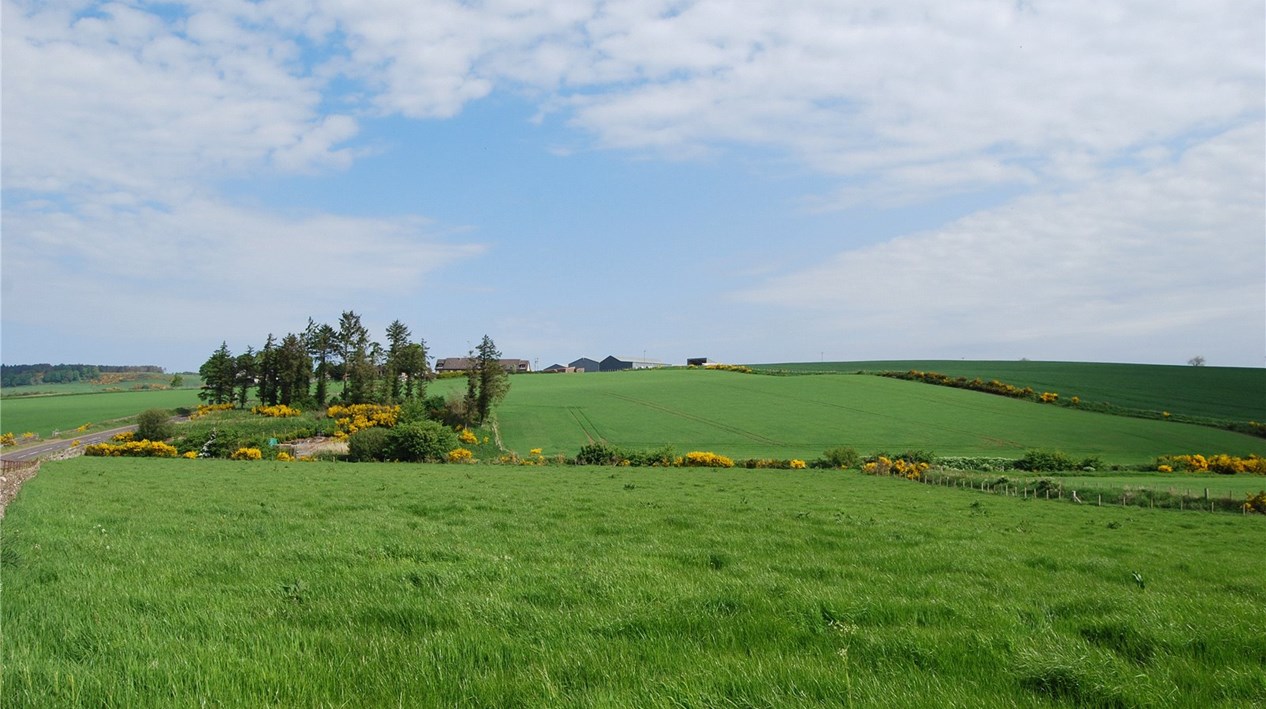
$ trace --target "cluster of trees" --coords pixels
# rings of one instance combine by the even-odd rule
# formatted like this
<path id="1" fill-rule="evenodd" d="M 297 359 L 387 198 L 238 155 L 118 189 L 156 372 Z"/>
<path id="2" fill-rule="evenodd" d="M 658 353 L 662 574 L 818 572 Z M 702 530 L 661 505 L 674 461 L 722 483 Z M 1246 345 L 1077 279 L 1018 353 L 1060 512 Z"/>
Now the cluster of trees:
<path id="1" fill-rule="evenodd" d="M 41 363 L 42 364 L 0 365 L 0 386 L 10 387 L 83 381 L 90 381 L 98 378 L 104 373 L 163 373 L 163 368 L 151 365 L 135 366 L 121 366 L 74 364 L 60 364 L 56 365 Z"/>
<path id="2" fill-rule="evenodd" d="M 426 399 L 426 384 L 433 376 L 424 339 L 413 340 L 409 328 L 396 319 L 386 329 L 386 347 L 374 340 L 356 312 L 344 311 L 336 326 L 309 321 L 303 332 L 287 334 L 278 341 L 271 332 L 260 350 L 250 347 L 236 357 L 224 342 L 200 368 L 203 400 L 213 404 L 236 403 L 244 408 L 253 389 L 261 404 L 324 408 L 328 403 L 357 404 L 397 404 Z M 471 356 L 474 365 L 468 373 L 467 395 L 456 406 L 463 423 L 482 423 L 508 390 L 508 378 L 498 361 L 501 355 L 487 335 Z M 332 382 L 340 383 L 337 396 L 330 396 Z"/>

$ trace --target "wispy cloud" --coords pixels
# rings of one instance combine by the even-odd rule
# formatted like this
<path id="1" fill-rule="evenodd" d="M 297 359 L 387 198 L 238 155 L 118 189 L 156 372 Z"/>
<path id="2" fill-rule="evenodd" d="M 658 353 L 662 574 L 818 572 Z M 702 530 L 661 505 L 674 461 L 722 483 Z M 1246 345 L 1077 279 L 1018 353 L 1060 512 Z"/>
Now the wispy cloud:
<path id="1" fill-rule="evenodd" d="M 1254 127 L 1229 132 L 1189 150 L 1176 161 L 1139 174 L 1127 172 L 1101 177 L 1067 193 L 1033 195 L 957 221 L 939 229 L 836 254 L 822 264 L 775 277 L 734 296 L 742 301 L 779 306 L 798 314 L 819 332 L 846 332 L 872 354 L 895 342 L 945 356 L 991 348 L 997 357 L 1038 350 L 1075 358 L 1107 341 L 1149 352 L 1152 361 L 1181 362 L 1183 353 L 1216 352 L 1223 362 L 1259 350 L 1266 333 L 1266 258 L 1262 131 Z"/>

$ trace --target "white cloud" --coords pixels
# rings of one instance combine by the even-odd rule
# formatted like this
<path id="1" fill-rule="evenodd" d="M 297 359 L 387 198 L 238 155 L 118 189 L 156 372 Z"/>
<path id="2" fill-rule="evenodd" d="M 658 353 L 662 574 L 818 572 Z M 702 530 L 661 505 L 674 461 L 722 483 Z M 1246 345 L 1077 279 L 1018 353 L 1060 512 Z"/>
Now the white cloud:
<path id="1" fill-rule="evenodd" d="M 243 333 L 256 337 L 279 324 L 300 327 L 309 315 L 406 299 L 424 289 L 433 274 L 484 253 L 483 245 L 449 242 L 433 225 L 416 218 L 378 219 L 322 215 L 284 217 L 197 197 L 167 208 L 105 202 L 89 204 L 71 213 L 46 204 L 5 211 L 3 231 L 24 234 L 23 239 L 5 244 L 5 319 L 20 323 L 46 323 L 48 314 L 92 311 L 91 317 L 72 323 L 78 333 L 104 336 L 135 330 L 139 321 L 174 324 L 196 317 L 200 322 L 186 334 L 205 341 L 207 332 Z M 108 231 L 110 239 L 97 238 Z"/>
<path id="2" fill-rule="evenodd" d="M 1128 171 L 1093 181 L 1070 193 L 1032 195 L 931 231 L 834 255 L 819 265 L 774 278 L 735 296 L 743 301 L 780 306 L 840 342 L 880 341 L 912 355 L 921 347 L 947 354 L 989 343 L 1000 349 L 1053 358 L 1091 350 L 1101 341 L 1155 348 L 1153 357 L 1176 362 L 1183 352 L 1217 352 L 1221 362 L 1258 366 L 1266 345 L 1266 241 L 1263 125 L 1257 125 L 1223 134 L 1190 149 L 1177 161 L 1138 175 Z"/>
<path id="3" fill-rule="evenodd" d="M 345 165 L 350 155 L 337 145 L 356 134 L 356 122 L 349 116 L 318 114 L 322 87 L 297 69 L 296 43 L 269 31 L 244 27 L 236 16 L 211 10 L 196 12 L 186 20 L 171 22 L 122 4 L 105 4 L 90 14 L 77 14 L 46 5 L 4 2 L 4 187 L 47 192 L 129 190 L 145 193 L 147 199 L 163 199 L 210 180 L 244 174 L 268 167 L 294 172 L 324 165 Z"/>

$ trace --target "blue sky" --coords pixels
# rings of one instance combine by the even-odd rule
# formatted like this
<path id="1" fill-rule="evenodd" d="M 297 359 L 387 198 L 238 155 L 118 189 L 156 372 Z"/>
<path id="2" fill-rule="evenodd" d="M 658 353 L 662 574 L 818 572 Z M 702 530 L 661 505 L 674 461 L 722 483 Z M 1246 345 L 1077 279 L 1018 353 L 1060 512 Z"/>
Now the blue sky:
<path id="1" fill-rule="evenodd" d="M 195 369 L 225 339 L 234 352 L 354 309 L 376 333 L 399 318 L 440 357 L 460 355 L 487 333 L 508 356 L 546 364 L 618 353 L 678 362 L 691 355 L 735 362 L 925 358 L 1096 360 L 1248 366 L 1266 365 L 1266 6 L 1259 1 L 1149 3 L 869 2 L 682 2 L 282 0 L 164 3 L 3 0 L 3 195 L 0 354 L 5 362 L 157 363 L 171 370 Z"/>

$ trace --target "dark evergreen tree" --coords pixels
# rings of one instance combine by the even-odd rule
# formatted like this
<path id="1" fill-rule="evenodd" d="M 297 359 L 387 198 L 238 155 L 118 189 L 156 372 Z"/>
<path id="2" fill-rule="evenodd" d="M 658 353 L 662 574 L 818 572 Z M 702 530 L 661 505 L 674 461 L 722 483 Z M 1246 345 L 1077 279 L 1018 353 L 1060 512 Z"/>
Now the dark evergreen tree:
<path id="1" fill-rule="evenodd" d="M 257 363 L 258 396 L 261 403 L 266 406 L 272 406 L 278 404 L 279 394 L 279 383 L 280 377 L 277 346 L 273 334 L 269 333 L 264 347 L 258 354 L 256 359 Z"/>
<path id="2" fill-rule="evenodd" d="M 312 361 L 303 342 L 299 336 L 292 333 L 283 338 L 276 354 L 278 378 L 278 403 L 292 406 L 308 399 L 310 382 L 312 371 Z"/>
<path id="3" fill-rule="evenodd" d="M 211 404 L 220 404 L 232 402 L 235 383 L 235 359 L 223 341 L 222 344 L 200 368 L 199 372 L 202 382 L 199 398 Z"/>
<path id="4" fill-rule="evenodd" d="M 509 389 L 509 374 L 500 366 L 501 353 L 490 338 L 486 334 L 477 349 L 477 355 L 472 367 L 477 371 L 478 391 L 475 401 L 476 409 L 476 417 L 479 423 L 483 423 L 491 413 L 492 409 L 503 399 Z"/>
<path id="5" fill-rule="evenodd" d="M 234 361 L 234 381 L 237 391 L 237 400 L 239 408 L 245 408 L 250 390 L 256 384 L 257 370 L 257 357 L 252 348 L 248 346 L 247 351 L 237 357 Z"/>
<path id="6" fill-rule="evenodd" d="M 313 360 L 315 367 L 314 373 L 316 380 L 314 396 L 315 402 L 318 407 L 325 407 L 328 396 L 328 390 L 327 383 L 330 377 L 331 361 L 336 355 L 337 332 L 327 324 L 316 324 L 310 317 L 304 335 L 304 341 L 309 357 Z"/>
<path id="7" fill-rule="evenodd" d="M 404 346 L 399 354 L 397 364 L 400 376 L 404 377 L 404 396 L 406 400 L 413 400 L 425 397 L 425 393 L 428 373 L 427 350 L 424 341 L 420 340 L 416 343 L 409 343 Z"/>
<path id="8" fill-rule="evenodd" d="M 336 341 L 341 361 L 343 385 L 342 402 L 349 404 L 368 403 L 372 395 L 375 376 L 375 363 L 372 355 L 374 343 L 370 340 L 368 331 L 361 322 L 360 316 L 351 311 L 346 311 L 341 314 Z"/>
<path id="9" fill-rule="evenodd" d="M 401 398 L 402 384 L 402 357 L 405 349 L 409 344 L 410 332 L 407 326 L 395 319 L 386 329 L 387 341 L 387 349 L 384 373 L 384 391 L 386 400 L 390 403 L 398 402 Z"/>

